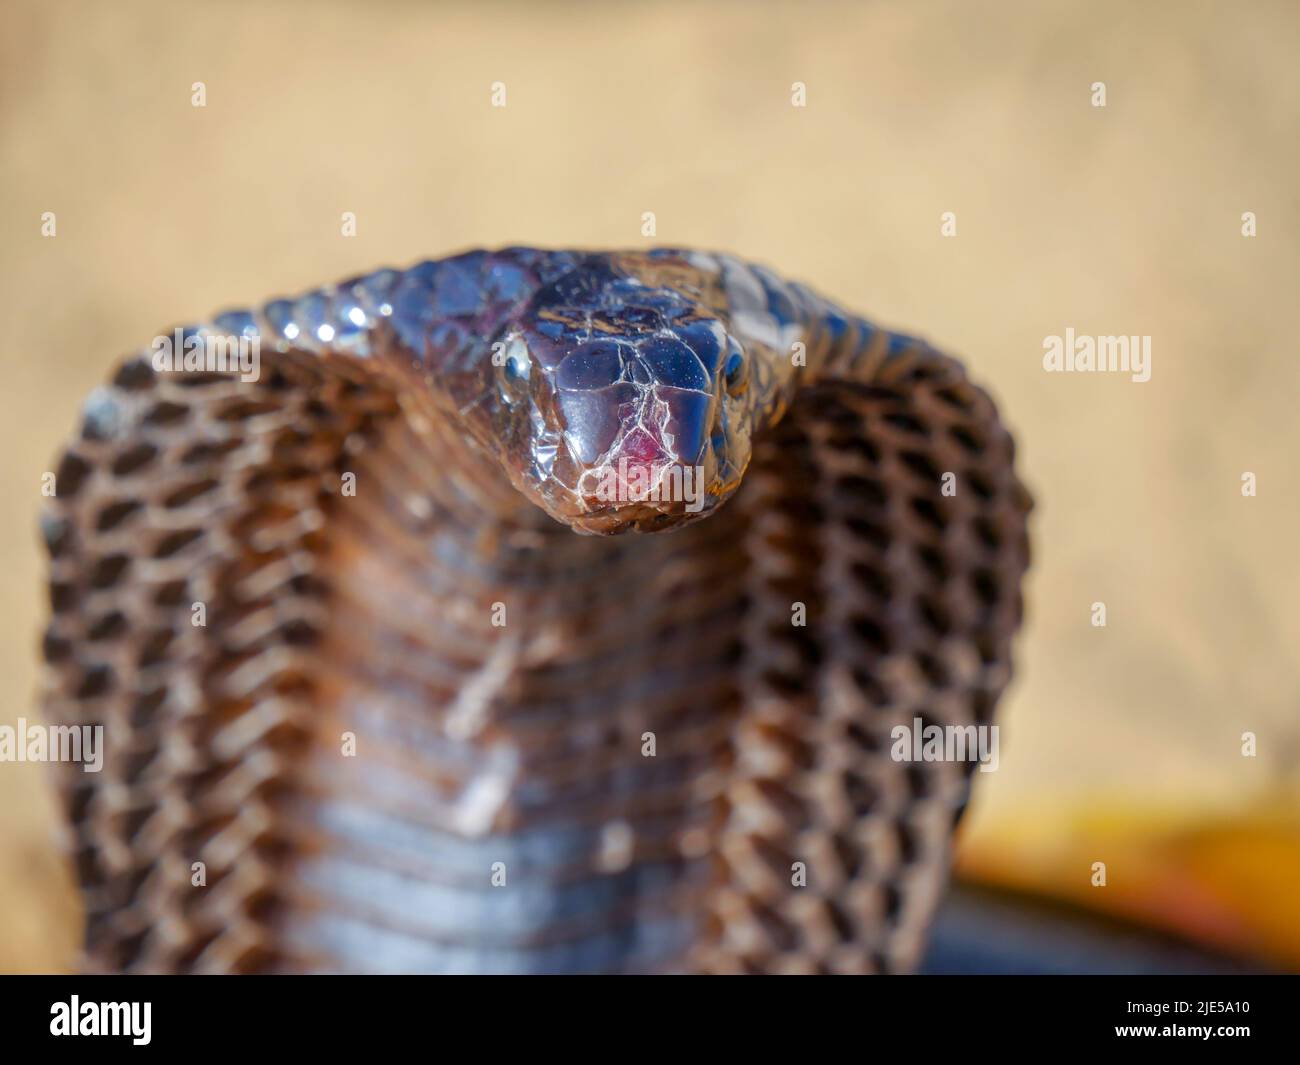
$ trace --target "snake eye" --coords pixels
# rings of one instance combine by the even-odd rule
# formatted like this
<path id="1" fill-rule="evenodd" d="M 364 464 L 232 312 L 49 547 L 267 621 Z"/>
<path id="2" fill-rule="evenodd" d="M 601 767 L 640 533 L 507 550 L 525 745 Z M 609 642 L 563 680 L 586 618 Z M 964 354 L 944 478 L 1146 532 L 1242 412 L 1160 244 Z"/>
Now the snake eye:
<path id="1" fill-rule="evenodd" d="M 512 383 L 527 382 L 529 375 L 530 357 L 527 345 L 522 339 L 516 338 L 502 346 L 494 345 L 493 361 L 501 366 L 504 377 Z"/>
<path id="2" fill-rule="evenodd" d="M 504 372 L 506 377 L 513 381 L 519 381 L 526 380 L 528 375 L 528 366 L 523 360 L 515 357 L 506 358 L 504 365 Z"/>
<path id="3" fill-rule="evenodd" d="M 748 364 L 743 354 L 737 351 L 732 353 L 727 359 L 724 369 L 724 380 L 728 393 L 734 396 L 741 392 L 747 383 L 748 373 Z"/>

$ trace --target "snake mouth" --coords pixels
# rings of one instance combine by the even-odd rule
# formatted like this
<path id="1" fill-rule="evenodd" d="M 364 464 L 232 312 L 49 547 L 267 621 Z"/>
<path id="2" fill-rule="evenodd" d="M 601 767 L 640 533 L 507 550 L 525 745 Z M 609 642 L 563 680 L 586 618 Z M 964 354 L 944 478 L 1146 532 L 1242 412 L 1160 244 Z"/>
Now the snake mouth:
<path id="1" fill-rule="evenodd" d="M 707 444 L 678 451 L 674 437 L 639 425 L 624 435 L 597 463 L 585 464 L 578 476 L 573 497 L 582 510 L 568 519 L 577 527 L 608 533 L 627 530 L 657 531 L 687 523 L 705 514 L 716 502 L 716 460 Z"/>

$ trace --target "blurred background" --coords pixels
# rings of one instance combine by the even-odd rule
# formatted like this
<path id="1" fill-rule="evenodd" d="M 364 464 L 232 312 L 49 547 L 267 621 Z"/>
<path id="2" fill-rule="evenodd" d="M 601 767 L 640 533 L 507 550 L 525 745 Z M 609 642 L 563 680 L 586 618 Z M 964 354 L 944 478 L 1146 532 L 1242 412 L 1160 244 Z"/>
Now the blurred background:
<path id="1" fill-rule="evenodd" d="M 933 971 L 1300 969 L 1300 482 L 1300 364 L 1295 311 L 1300 258 L 1300 8 L 1293 3 L 1094 2 L 688 3 L 145 2 L 109 4 L 8 0 L 0 14 L 0 485 L 0 725 L 35 714 L 44 568 L 36 534 L 41 478 L 77 421 L 78 403 L 117 359 L 172 325 L 386 264 L 399 265 L 476 245 L 642 246 L 652 243 L 730 250 L 769 264 L 885 324 L 920 333 L 963 357 L 997 398 L 1019 441 L 1023 475 L 1039 501 L 1017 678 L 1003 707 L 1001 769 L 978 777 L 952 892 L 927 967 Z M 0 763 L 0 971 L 55 971 L 68 965 L 79 936 L 77 903 L 51 837 L 56 815 L 45 767 Z M 1065 332 L 1152 336 L 1152 379 L 1043 372 L 1043 338 Z M 42 213 L 56 213 L 57 237 L 41 236 Z M 1093 603 L 1107 604 L 1107 627 L 1091 625 Z M 1096 861 L 1107 863 L 1107 887 L 1091 886 Z M 356 214 L 356 236 L 341 236 L 342 212 Z M 1257 735 L 1257 756 L 1242 756 L 1242 733 Z M 1254 212 L 1258 235 L 1242 236 L 1242 213 Z M 806 85 L 806 107 L 792 107 L 792 83 Z M 1244 472 L 1256 474 L 1258 495 L 1242 497 Z M 942 213 L 956 215 L 956 236 L 941 236 Z M 655 213 L 657 236 L 642 237 L 643 213 Z"/>

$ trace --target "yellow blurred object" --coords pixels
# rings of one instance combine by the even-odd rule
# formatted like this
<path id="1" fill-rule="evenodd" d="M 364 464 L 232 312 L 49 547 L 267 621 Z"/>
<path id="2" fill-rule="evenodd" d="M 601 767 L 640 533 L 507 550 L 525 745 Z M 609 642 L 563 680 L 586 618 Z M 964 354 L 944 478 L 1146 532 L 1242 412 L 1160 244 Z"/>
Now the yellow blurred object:
<path id="1" fill-rule="evenodd" d="M 1273 802 L 1227 817 L 1099 804 L 1095 812 L 1035 810 L 1017 822 L 1000 822 L 978 839 L 966 839 L 957 872 L 972 882 L 1054 898 L 1176 935 L 1235 956 L 1260 958 L 1282 969 L 1300 969 L 1300 819 L 1294 794 L 1280 793 Z M 1105 885 L 1093 886 L 1095 862 L 1105 864 Z"/>

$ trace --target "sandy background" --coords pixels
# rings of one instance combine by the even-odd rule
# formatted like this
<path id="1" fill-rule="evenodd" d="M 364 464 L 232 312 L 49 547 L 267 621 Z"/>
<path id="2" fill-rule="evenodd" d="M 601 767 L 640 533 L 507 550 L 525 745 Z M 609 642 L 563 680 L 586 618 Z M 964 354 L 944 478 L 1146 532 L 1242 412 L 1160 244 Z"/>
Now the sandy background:
<path id="1" fill-rule="evenodd" d="M 641 213 L 656 212 L 659 242 L 733 250 L 774 265 L 888 324 L 909 328 L 963 355 L 1003 404 L 1039 505 L 1020 674 L 1005 707 L 1002 770 L 982 776 L 961 856 L 965 874 L 1152 921 L 1224 946 L 1300 967 L 1300 676 L 1297 281 L 1300 277 L 1300 9 L 1293 3 L 1106 3 L 690 4 L 9 3 L 0 14 L 0 430 L 0 724 L 33 712 L 44 567 L 35 535 L 40 483 L 85 396 L 116 358 L 174 323 L 357 272 L 481 244 L 642 245 Z M 0 971 L 60 967 L 76 938 L 76 906 L 50 840 L 54 809 L 40 768 L 0 764 Z M 1150 334 L 1152 380 L 1044 373 L 1042 339 L 1071 327 L 1079 334 Z M 1089 865 L 1108 862 L 1110 887 L 1090 888 Z M 1242 731 L 1258 733 L 1259 757 L 1240 756 Z M 57 212 L 57 238 L 40 236 L 43 211 Z M 1092 602 L 1108 604 L 1107 628 L 1090 625 Z M 1258 497 L 1241 497 L 1242 472 L 1258 475 Z M 340 236 L 341 212 L 356 212 L 357 236 Z M 807 107 L 790 106 L 793 81 L 807 83 Z M 957 236 L 940 237 L 943 211 L 957 213 Z M 207 107 L 191 107 L 192 82 L 206 82 Z M 1256 212 L 1258 237 L 1241 236 L 1243 211 Z M 507 107 L 489 106 L 494 81 L 506 83 Z M 1107 107 L 1090 104 L 1094 81 L 1106 82 Z"/>

